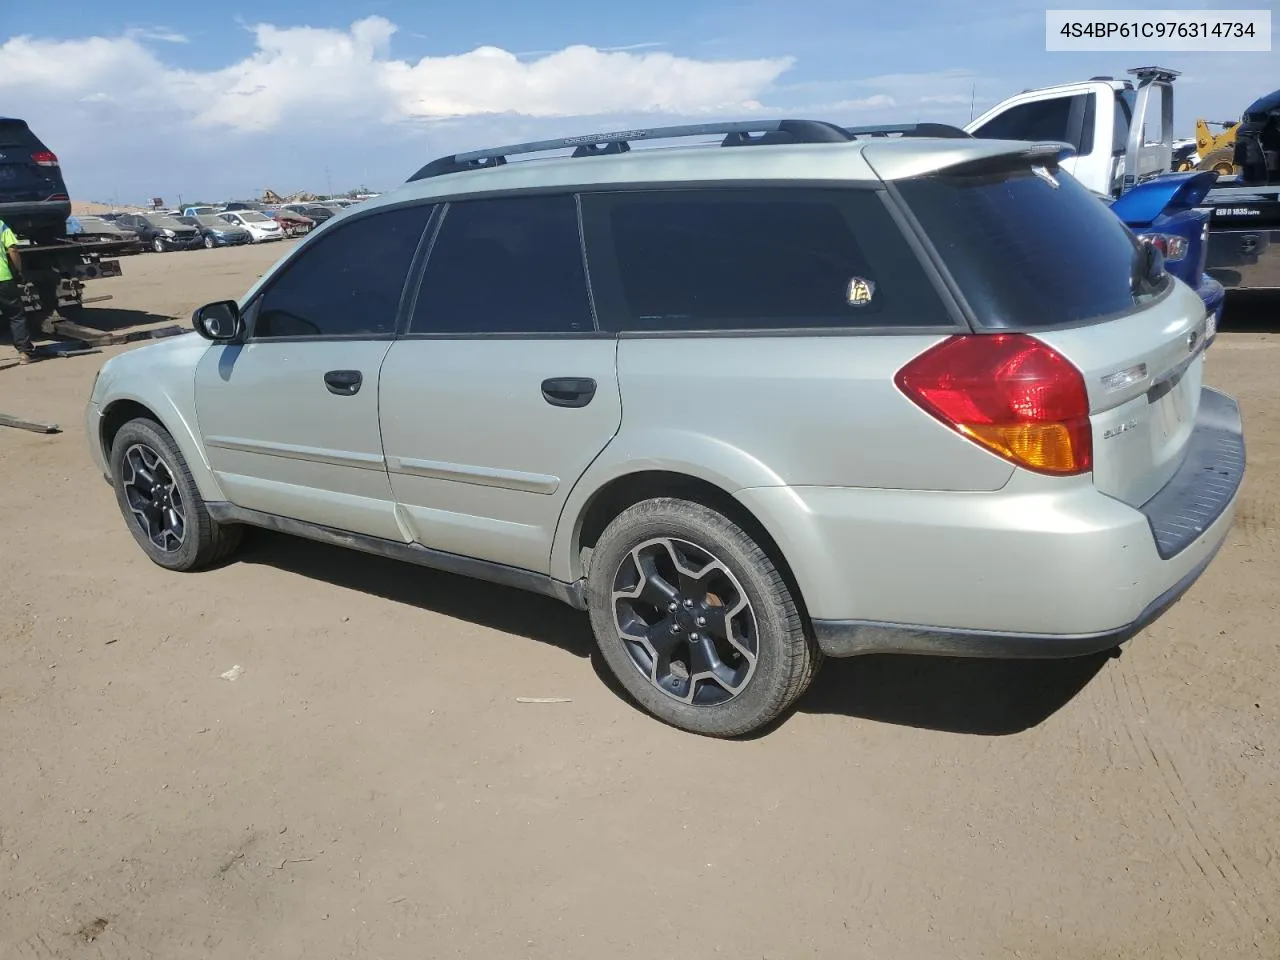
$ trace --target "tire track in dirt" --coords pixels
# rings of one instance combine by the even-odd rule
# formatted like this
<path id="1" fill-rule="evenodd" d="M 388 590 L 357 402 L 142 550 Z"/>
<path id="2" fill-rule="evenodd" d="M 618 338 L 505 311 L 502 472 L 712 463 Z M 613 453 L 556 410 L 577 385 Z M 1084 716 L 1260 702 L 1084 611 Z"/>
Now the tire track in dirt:
<path id="1" fill-rule="evenodd" d="M 1139 676 L 1120 661 L 1110 673 L 1110 682 L 1119 707 L 1119 717 L 1140 764 L 1150 774 L 1142 782 L 1151 784 L 1163 814 L 1170 824 L 1178 847 L 1175 853 L 1187 874 L 1206 888 L 1215 904 L 1242 924 L 1255 940 L 1261 935 L 1261 926 L 1269 922 L 1267 905 L 1260 901 L 1256 886 L 1245 877 L 1213 821 L 1212 815 L 1197 804 L 1174 758 L 1181 745 L 1175 743 L 1172 749 L 1149 731 L 1150 710 Z M 1183 856 L 1189 858 L 1195 869 L 1190 869 Z"/>
<path id="2" fill-rule="evenodd" d="M 1232 533 L 1242 544 L 1259 549 L 1267 553 L 1275 553 L 1280 545 L 1280 502 L 1251 496 L 1246 493 L 1242 498 L 1233 523 Z"/>

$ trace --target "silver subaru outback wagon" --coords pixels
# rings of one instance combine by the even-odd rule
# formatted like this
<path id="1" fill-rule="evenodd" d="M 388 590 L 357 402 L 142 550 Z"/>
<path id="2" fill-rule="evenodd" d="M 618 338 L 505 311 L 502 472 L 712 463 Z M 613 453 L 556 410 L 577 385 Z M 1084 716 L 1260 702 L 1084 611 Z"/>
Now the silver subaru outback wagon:
<path id="1" fill-rule="evenodd" d="M 248 524 L 548 594 L 587 612 L 606 663 L 633 698 L 656 718 L 702 735 L 737 736 L 766 725 L 802 695 L 824 657 L 886 652 L 996 657 L 1068 657 L 1118 646 L 1167 609 L 1208 566 L 1231 525 L 1245 462 L 1238 404 L 1203 384 L 1205 314 L 1200 299 L 1059 165 L 1063 145 L 975 140 L 945 128 L 853 131 L 810 120 L 640 130 L 478 151 L 432 161 L 400 188 L 341 213 L 283 257 L 242 297 L 196 310 L 193 334 L 111 358 L 96 381 L 85 415 L 93 454 L 139 547 L 161 568 L 192 571 L 230 555 Z M 685 137 L 680 147 L 632 148 Z"/>

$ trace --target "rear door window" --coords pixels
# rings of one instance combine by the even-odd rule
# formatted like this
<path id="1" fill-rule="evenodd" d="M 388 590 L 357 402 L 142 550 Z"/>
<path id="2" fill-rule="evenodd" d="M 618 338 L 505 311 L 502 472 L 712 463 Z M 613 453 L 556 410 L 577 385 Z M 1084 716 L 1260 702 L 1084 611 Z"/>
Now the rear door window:
<path id="1" fill-rule="evenodd" d="M 897 182 L 897 189 L 924 229 L 983 327 L 1025 329 L 1095 322 L 1124 313 L 1160 294 L 1170 281 L 1147 282 L 1142 245 L 1111 209 L 1068 173 L 1054 167 L 1037 170 L 1023 163 L 966 175 L 936 175 Z"/>
<path id="2" fill-rule="evenodd" d="M 878 193 L 868 190 L 791 188 L 666 189 L 586 195 L 582 199 L 589 263 L 598 317 L 604 329 L 636 333 L 952 326 L 952 320 L 926 272 Z"/>

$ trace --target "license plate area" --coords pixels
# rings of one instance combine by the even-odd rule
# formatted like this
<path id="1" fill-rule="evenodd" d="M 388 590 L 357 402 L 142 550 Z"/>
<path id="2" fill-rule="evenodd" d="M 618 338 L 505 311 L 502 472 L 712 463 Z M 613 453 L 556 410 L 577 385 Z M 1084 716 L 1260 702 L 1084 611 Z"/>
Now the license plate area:
<path id="1" fill-rule="evenodd" d="M 1197 351 L 1150 387 L 1147 392 L 1148 414 L 1153 450 L 1157 462 L 1163 460 L 1163 454 L 1171 444 L 1180 445 L 1184 440 L 1196 411 L 1197 378 L 1189 376 L 1192 367 L 1201 353 Z"/>

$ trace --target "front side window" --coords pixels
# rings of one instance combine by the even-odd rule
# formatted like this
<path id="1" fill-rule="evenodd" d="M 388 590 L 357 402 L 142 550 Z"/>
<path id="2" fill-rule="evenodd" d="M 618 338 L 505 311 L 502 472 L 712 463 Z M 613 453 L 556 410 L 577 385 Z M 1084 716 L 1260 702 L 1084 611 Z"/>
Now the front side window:
<path id="1" fill-rule="evenodd" d="M 602 328 L 627 332 L 688 332 L 734 330 L 952 326 L 952 320 L 919 260 L 878 193 L 866 189 L 757 188 L 751 189 L 679 189 L 608 193 L 582 197 L 593 291 Z"/>
<path id="2" fill-rule="evenodd" d="M 447 335 L 520 334 L 556 334 L 593 332 L 595 328 L 588 294 L 575 198 L 571 195 L 474 199 L 450 204 L 433 245 L 410 325 L 409 333 Z"/>
<path id="3" fill-rule="evenodd" d="M 302 249 L 264 293 L 258 306 L 253 332 L 255 338 L 358 336 L 392 335 L 408 270 L 433 209 L 428 204 L 388 210 L 353 220 L 317 238 Z"/>

